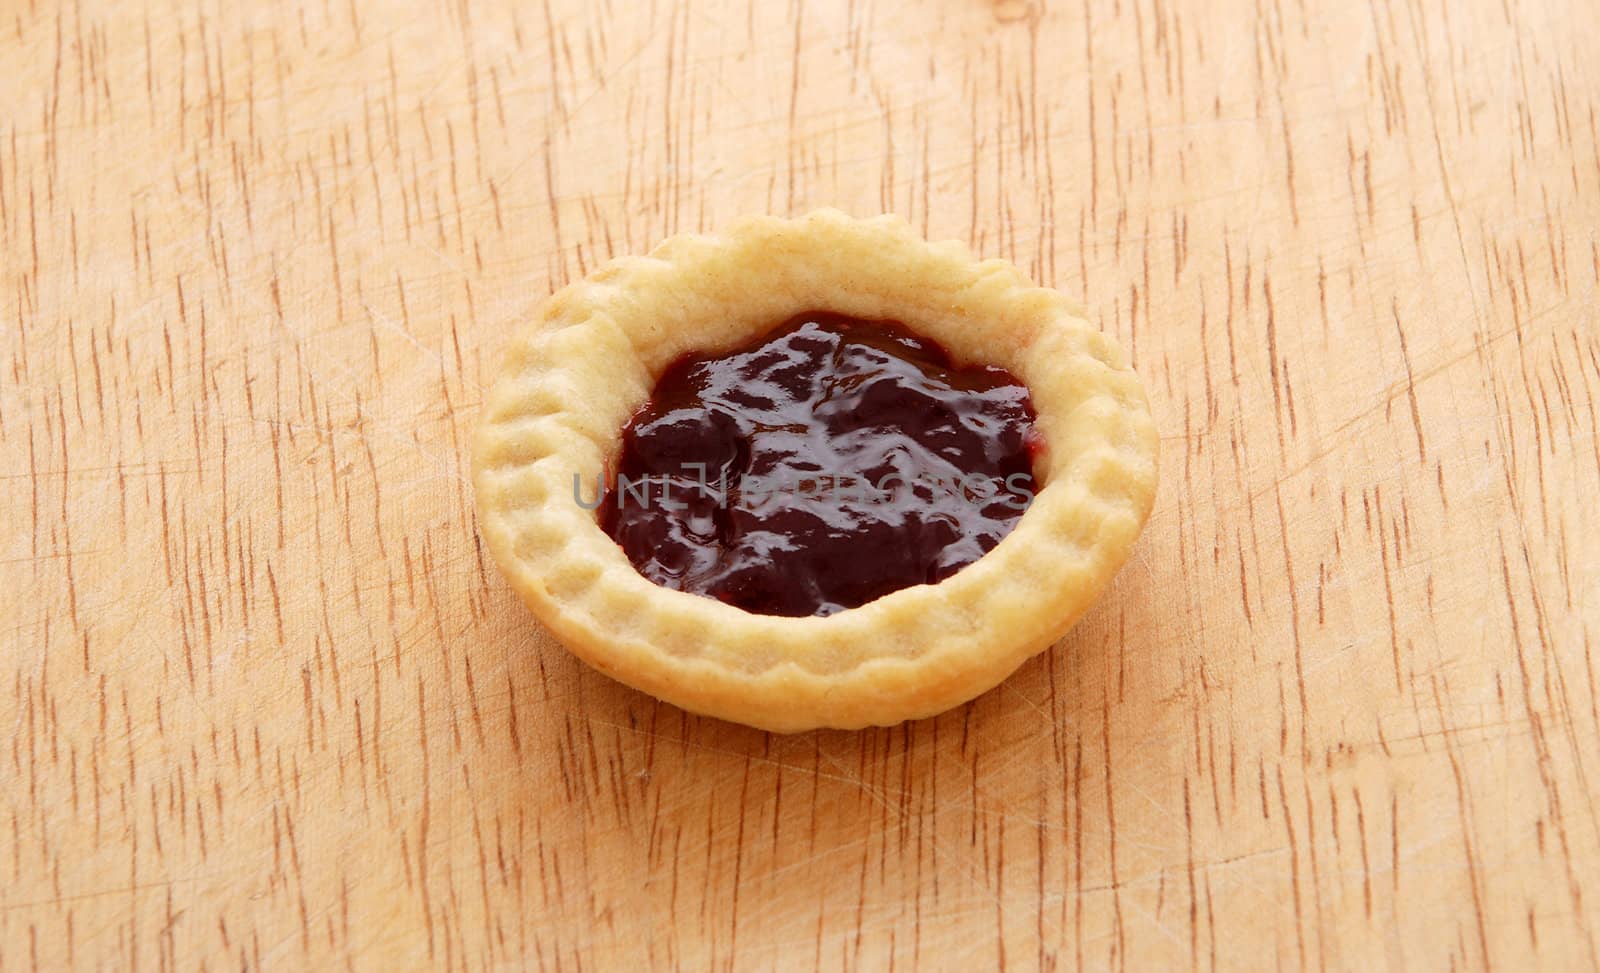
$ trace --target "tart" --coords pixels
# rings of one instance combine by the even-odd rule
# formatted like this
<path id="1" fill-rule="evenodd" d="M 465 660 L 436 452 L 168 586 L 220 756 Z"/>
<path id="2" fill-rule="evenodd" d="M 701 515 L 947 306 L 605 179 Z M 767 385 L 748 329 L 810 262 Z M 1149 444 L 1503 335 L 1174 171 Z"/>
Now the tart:
<path id="1" fill-rule="evenodd" d="M 480 529 L 501 571 L 536 617 L 573 653 L 614 678 L 691 711 L 777 731 L 888 725 L 941 712 L 988 690 L 1067 632 L 1124 563 L 1152 507 L 1157 478 L 1157 437 L 1143 389 L 1121 350 L 1060 293 L 1034 286 L 1009 262 L 976 260 L 960 243 L 927 243 L 894 216 L 859 221 L 827 209 L 799 219 L 752 218 L 718 235 L 674 236 L 645 257 L 621 257 L 553 295 L 511 343 L 501 375 L 488 394 L 472 457 Z M 868 473 L 892 469 L 904 475 L 955 470 L 976 480 L 945 479 L 945 495 L 903 488 L 887 506 Z M 756 493 L 726 481 L 764 465 L 798 475 Z M 868 498 L 838 496 L 840 472 L 867 479 Z M 834 488 L 817 507 L 796 507 L 825 482 Z M 711 480 L 671 480 L 690 464 Z M 817 454 L 871 469 L 832 470 Z"/>

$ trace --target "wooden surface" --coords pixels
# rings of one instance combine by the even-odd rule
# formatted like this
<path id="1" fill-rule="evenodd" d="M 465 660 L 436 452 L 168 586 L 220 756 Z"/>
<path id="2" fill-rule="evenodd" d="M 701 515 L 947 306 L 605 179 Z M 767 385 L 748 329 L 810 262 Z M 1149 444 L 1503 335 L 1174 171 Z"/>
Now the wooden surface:
<path id="1" fill-rule="evenodd" d="M 0 968 L 279 969 L 994 968 L 1594 968 L 1600 961 L 1600 437 L 1600 78 L 1587 3 L 1058 0 L 523 4 L 18 2 L 0 12 L 0 573 Z M 506 334 L 551 289 L 616 254 L 753 211 L 797 213 L 819 205 L 901 213 L 935 237 L 959 237 L 1089 301 L 1099 324 L 1131 347 L 1163 431 L 1164 481 L 1148 531 L 1112 591 L 1064 642 L 969 707 L 894 730 L 778 737 L 686 715 L 585 670 L 534 627 L 475 540 L 464 447 Z"/>

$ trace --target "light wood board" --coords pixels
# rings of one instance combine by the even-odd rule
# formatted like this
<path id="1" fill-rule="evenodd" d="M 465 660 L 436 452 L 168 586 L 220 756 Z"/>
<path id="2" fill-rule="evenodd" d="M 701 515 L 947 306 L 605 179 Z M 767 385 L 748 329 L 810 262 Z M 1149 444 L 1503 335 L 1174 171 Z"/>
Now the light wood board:
<path id="1" fill-rule="evenodd" d="M 0 828 L 0 968 L 166 969 L 1117 968 L 1594 968 L 1600 961 L 1600 404 L 1600 66 L 1586 2 L 1175 0 L 799 0 L 793 3 L 18 2 L 0 8 Z M 1066 640 L 968 707 L 897 729 L 778 737 L 687 715 L 585 670 L 530 622 L 476 541 L 464 449 L 507 334 L 554 288 L 616 255 L 750 212 L 800 213 L 818 205 L 901 213 L 933 237 L 957 237 L 1089 302 L 1096 322 L 1131 348 L 1161 425 L 1164 480 L 1147 533 L 1111 591 Z"/>

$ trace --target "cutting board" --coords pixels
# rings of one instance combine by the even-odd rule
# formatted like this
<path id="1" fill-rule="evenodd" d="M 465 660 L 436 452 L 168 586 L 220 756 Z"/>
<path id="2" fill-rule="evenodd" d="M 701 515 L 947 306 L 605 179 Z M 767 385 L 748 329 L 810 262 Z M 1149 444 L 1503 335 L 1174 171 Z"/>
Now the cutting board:
<path id="1" fill-rule="evenodd" d="M 1600 73 L 1588 4 L 1555 0 L 1377 0 L 1370 4 L 1139 0 L 798 0 L 792 3 L 11 3 L 0 26 L 0 622 L 0 968 L 11 969 L 1217 968 L 1593 968 L 1600 960 L 1600 571 L 1600 121 Z M 753 212 L 799 214 L 819 205 L 901 214 L 930 237 L 959 239 L 1087 301 L 1094 322 L 1130 349 L 1161 428 L 1162 485 L 1148 529 L 1114 585 L 1068 637 L 969 706 L 897 728 L 778 736 L 684 714 L 577 664 L 518 605 L 476 535 L 465 448 L 507 337 L 551 291 L 613 257 Z"/>

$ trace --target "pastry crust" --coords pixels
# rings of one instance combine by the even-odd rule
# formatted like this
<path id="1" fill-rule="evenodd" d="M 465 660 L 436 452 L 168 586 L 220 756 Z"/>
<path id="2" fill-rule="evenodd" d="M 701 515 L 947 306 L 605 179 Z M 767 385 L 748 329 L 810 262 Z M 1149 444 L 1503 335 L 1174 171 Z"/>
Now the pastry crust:
<path id="1" fill-rule="evenodd" d="M 859 220 L 825 209 L 799 219 L 750 218 L 722 234 L 674 236 L 645 257 L 619 258 L 553 295 L 509 346 L 502 375 L 489 393 L 476 438 L 473 464 L 480 528 L 497 563 L 526 605 L 573 653 L 614 678 L 686 709 L 775 731 L 888 725 L 938 713 L 988 690 L 1068 631 L 1125 560 L 1151 509 L 1157 481 L 1157 435 L 1143 389 L 1120 347 L 1085 321 L 1078 306 L 1057 292 L 1034 286 L 1009 262 L 976 259 L 958 242 L 927 243 L 895 216 Z M 724 353 L 803 310 L 901 321 L 944 346 L 958 363 L 998 364 L 1027 384 L 1045 445 L 1035 460 L 1041 490 L 1010 534 L 982 558 L 936 585 L 916 585 L 832 616 L 794 618 L 750 613 L 710 598 L 663 588 L 645 579 L 575 497 L 575 474 L 591 503 L 597 476 L 615 459 L 624 423 L 650 396 L 656 376 L 685 352 Z"/>

